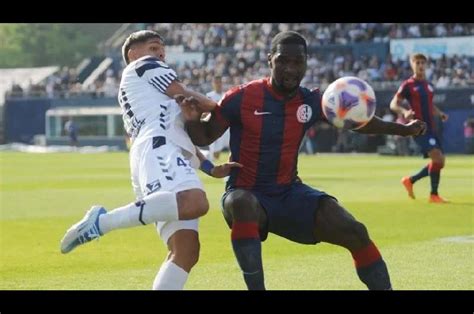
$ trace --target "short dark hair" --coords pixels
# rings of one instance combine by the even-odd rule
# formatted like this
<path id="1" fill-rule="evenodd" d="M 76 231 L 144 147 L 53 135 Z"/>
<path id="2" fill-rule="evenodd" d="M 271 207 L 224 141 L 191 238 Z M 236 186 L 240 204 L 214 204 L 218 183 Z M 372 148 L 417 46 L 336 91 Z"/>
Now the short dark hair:
<path id="1" fill-rule="evenodd" d="M 285 32 L 281 32 L 274 36 L 271 43 L 271 53 L 274 54 L 277 50 L 277 46 L 280 44 L 292 44 L 303 45 L 304 47 L 305 53 L 307 53 L 307 44 L 305 39 L 302 35 L 297 32 L 293 31 L 283 31 Z"/>
<path id="2" fill-rule="evenodd" d="M 128 52 L 133 44 L 140 43 L 144 43 L 150 39 L 153 38 L 157 38 L 164 42 L 164 40 L 160 34 L 154 31 L 150 30 L 140 30 L 142 31 L 137 31 L 129 35 L 125 41 L 122 47 L 122 55 L 125 62 L 128 65 L 130 61 L 128 57 Z"/>

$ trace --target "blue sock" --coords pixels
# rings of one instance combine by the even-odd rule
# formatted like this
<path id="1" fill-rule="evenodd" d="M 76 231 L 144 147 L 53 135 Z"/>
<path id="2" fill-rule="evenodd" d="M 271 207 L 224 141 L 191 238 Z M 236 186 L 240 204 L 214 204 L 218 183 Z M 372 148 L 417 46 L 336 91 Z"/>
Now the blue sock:
<path id="1" fill-rule="evenodd" d="M 381 259 L 376 262 L 370 265 L 365 267 L 361 267 L 356 269 L 358 275 L 361 281 L 365 283 L 369 290 L 392 290 L 388 270 L 384 261 Z"/>
<path id="2" fill-rule="evenodd" d="M 261 243 L 258 232 L 258 227 L 257 223 L 241 222 L 234 222 L 232 228 L 232 246 L 239 265 L 242 271 L 245 282 L 249 290 L 265 290 L 264 279 L 264 275 L 262 263 L 261 247 Z"/>
<path id="3" fill-rule="evenodd" d="M 434 172 L 436 171 L 432 171 L 431 173 L 430 171 L 431 187 L 431 194 L 439 195 L 438 194 L 438 188 L 440 180 L 440 171 Z"/>
<path id="4" fill-rule="evenodd" d="M 438 194 L 438 188 L 440 180 L 440 172 L 443 167 L 442 164 L 441 164 L 433 162 L 429 164 L 429 173 L 431 181 L 431 194 L 439 195 Z"/>
<path id="5" fill-rule="evenodd" d="M 424 177 L 428 176 L 429 174 L 429 167 L 428 165 L 423 168 L 416 174 L 410 177 L 410 181 L 413 183 L 414 183 Z"/>
<path id="6" fill-rule="evenodd" d="M 351 251 L 355 264 L 357 273 L 361 281 L 367 286 L 369 290 L 390 290 L 392 289 L 388 270 L 378 249 L 372 241 L 367 246 L 356 251 Z"/>

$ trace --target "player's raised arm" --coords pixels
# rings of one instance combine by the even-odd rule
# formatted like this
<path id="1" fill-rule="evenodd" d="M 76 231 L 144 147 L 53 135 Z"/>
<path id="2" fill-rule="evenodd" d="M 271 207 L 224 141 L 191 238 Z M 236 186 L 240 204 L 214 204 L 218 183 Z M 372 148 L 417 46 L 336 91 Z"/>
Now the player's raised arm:
<path id="1" fill-rule="evenodd" d="M 206 146 L 212 143 L 221 136 L 222 136 L 227 129 L 227 127 L 218 122 L 215 111 L 212 112 L 209 121 L 201 121 L 200 117 L 201 117 L 199 110 L 196 107 L 196 105 L 188 105 L 190 99 L 186 99 L 180 103 L 183 112 L 188 111 L 185 115 L 186 121 L 185 126 L 188 133 L 192 141 L 195 145 L 202 146 Z"/>
<path id="2" fill-rule="evenodd" d="M 198 146 L 205 146 L 210 144 L 224 134 L 232 121 L 238 121 L 240 118 L 240 110 L 242 91 L 241 87 L 237 86 L 227 92 L 216 107 L 211 112 L 211 118 L 207 121 L 201 121 L 200 106 L 197 98 L 181 98 L 181 101 L 177 101 L 180 105 L 186 121 L 186 129 L 193 143 Z"/>
<path id="3" fill-rule="evenodd" d="M 203 155 L 198 147 L 196 147 L 197 156 L 200 161 L 200 170 L 212 177 L 217 178 L 223 178 L 229 175 L 232 168 L 241 168 L 244 166 L 239 163 L 230 161 L 225 163 L 221 165 L 215 165 Z"/>
<path id="4" fill-rule="evenodd" d="M 374 116 L 365 126 L 361 128 L 353 131 L 361 133 L 370 134 L 384 134 L 406 136 L 417 136 L 425 133 L 426 129 L 426 123 L 420 120 L 413 120 L 406 124 L 402 124 L 394 122 L 390 122 L 382 120 L 378 116 Z"/>
<path id="5" fill-rule="evenodd" d="M 215 109 L 217 103 L 204 95 L 189 89 L 184 84 L 180 82 L 175 80 L 167 87 L 166 93 L 169 97 L 174 98 L 175 96 L 182 95 L 186 97 L 192 97 L 196 100 L 195 105 L 203 112 L 209 112 Z"/>

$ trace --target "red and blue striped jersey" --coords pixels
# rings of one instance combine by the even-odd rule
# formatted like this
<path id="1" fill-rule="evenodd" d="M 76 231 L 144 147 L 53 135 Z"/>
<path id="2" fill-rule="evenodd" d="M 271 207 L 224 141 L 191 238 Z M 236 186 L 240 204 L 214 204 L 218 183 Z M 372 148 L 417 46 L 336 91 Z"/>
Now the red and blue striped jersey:
<path id="1" fill-rule="evenodd" d="M 433 99 L 434 89 L 432 84 L 425 80 L 418 80 L 412 77 L 403 82 L 397 92 L 397 97 L 400 98 L 406 99 L 415 113 L 414 117 L 427 123 L 427 133 L 432 134 L 436 132 L 436 126 L 433 117 Z"/>
<path id="2" fill-rule="evenodd" d="M 318 120 L 325 120 L 322 114 L 321 105 L 321 95 L 318 89 L 311 91 L 306 88 L 300 87 L 295 97 L 286 100 L 272 89 L 270 78 L 264 78 L 233 88 L 226 93 L 215 110 L 217 119 L 223 126 L 230 127 L 230 149 L 232 156 L 232 160 L 243 164 L 244 168 L 233 168 L 227 183 L 227 188 L 239 188 L 252 189 L 267 193 L 280 193 L 290 186 L 297 178 L 297 164 L 299 148 L 306 130 Z"/>

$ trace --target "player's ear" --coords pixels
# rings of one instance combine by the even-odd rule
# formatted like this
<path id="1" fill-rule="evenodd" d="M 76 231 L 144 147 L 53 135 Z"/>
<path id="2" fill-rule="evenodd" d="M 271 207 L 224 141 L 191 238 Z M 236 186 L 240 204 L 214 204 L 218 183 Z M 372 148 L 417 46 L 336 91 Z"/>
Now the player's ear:
<path id="1" fill-rule="evenodd" d="M 271 64 L 272 54 L 268 53 L 270 54 L 267 54 L 267 59 L 269 67 L 272 68 L 272 62 Z"/>
<path id="2" fill-rule="evenodd" d="M 132 45 L 128 51 L 128 53 L 127 54 L 130 62 L 135 60 L 139 58 L 139 52 L 136 46 L 137 45 Z"/>
<path id="3" fill-rule="evenodd" d="M 132 49 L 129 49 L 127 53 L 128 59 L 130 62 L 134 60 L 135 60 L 136 51 L 135 50 L 131 48 Z"/>

